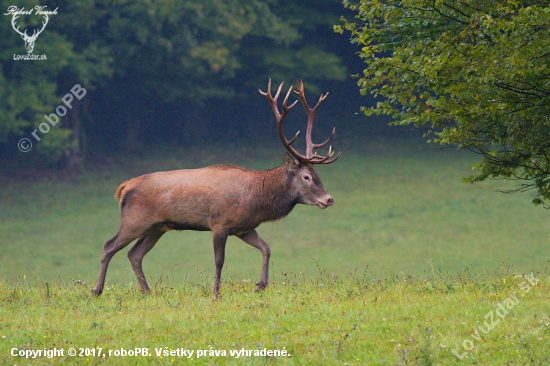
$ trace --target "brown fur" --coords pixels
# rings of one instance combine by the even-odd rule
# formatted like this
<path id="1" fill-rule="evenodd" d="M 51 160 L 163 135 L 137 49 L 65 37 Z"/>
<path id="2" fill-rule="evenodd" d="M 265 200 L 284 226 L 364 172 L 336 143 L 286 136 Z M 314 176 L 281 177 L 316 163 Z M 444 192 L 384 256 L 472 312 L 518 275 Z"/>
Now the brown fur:
<path id="1" fill-rule="evenodd" d="M 235 235 L 247 243 L 261 250 L 264 257 L 262 277 L 258 285 L 261 290 L 268 282 L 267 270 L 270 249 L 254 230 L 263 222 L 278 220 L 288 215 L 297 203 L 316 205 L 323 208 L 331 205 L 333 201 L 323 186 L 312 166 L 296 164 L 288 154 L 285 158 L 285 165 L 265 171 L 255 171 L 232 165 L 216 165 L 200 169 L 182 170 L 152 173 L 134 178 L 124 182 L 116 189 L 115 198 L 120 202 L 121 218 L 121 226 L 117 235 L 105 243 L 99 278 L 94 291 L 97 295 L 102 292 L 108 263 L 114 254 L 135 239 L 140 238 L 128 254 L 133 268 L 144 291 L 149 290 L 142 268 L 142 258 L 167 230 L 191 230 L 212 231 L 214 242 L 216 262 L 216 278 L 214 292 L 218 293 L 227 235 Z"/>

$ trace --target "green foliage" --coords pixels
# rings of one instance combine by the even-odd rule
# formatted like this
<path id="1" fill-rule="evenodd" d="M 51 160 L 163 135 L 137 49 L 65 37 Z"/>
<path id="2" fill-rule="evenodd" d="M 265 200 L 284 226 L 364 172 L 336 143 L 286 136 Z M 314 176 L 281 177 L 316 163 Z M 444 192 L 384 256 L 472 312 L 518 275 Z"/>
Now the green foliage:
<path id="1" fill-rule="evenodd" d="M 257 90 L 258 85 L 264 85 L 267 78 L 290 81 L 296 78 L 307 80 L 308 89 L 315 93 L 320 91 L 317 83 L 323 79 L 343 81 L 347 75 L 347 69 L 342 64 L 342 59 L 331 49 L 324 44 L 325 40 L 317 35 L 318 31 L 325 27 L 329 29 L 341 13 L 341 5 L 336 2 L 321 0 L 310 0 L 306 2 L 300 2 L 284 0 L 273 0 L 268 2 L 273 15 L 268 17 L 263 16 L 259 19 L 272 19 L 271 23 L 257 27 L 245 38 L 242 49 L 242 62 L 243 68 L 239 76 L 247 86 Z"/>
<path id="2" fill-rule="evenodd" d="M 109 30 L 105 35 L 105 41 L 116 46 L 112 50 L 116 64 L 116 74 L 125 84 L 120 86 L 126 91 L 134 94 L 134 99 L 139 98 L 138 92 L 165 102 L 183 98 L 195 103 L 214 98 L 230 99 L 235 97 L 239 84 L 258 86 L 258 79 L 263 84 L 268 77 L 279 78 L 299 75 L 313 80 L 326 79 L 343 80 L 345 71 L 339 57 L 316 44 L 303 39 L 301 28 L 319 24 L 303 20 L 310 12 L 308 6 L 302 6 L 299 21 L 294 18 L 283 18 L 279 14 L 294 6 L 287 1 L 273 1 L 269 4 L 259 0 L 247 1 L 194 0 L 182 2 L 148 2 L 132 3 L 116 2 L 107 10 L 113 15 L 109 22 Z M 118 98 L 126 98 L 114 85 L 110 90 Z M 318 74 L 320 66 L 328 71 L 322 75 Z M 137 85 L 132 81 L 137 77 L 142 81 Z M 238 83 L 234 83 L 237 78 L 244 79 Z M 246 69 L 246 75 L 241 74 Z"/>
<path id="3" fill-rule="evenodd" d="M 43 115 L 52 112 L 61 98 L 76 82 L 99 97 L 95 99 L 88 95 L 82 105 L 74 109 L 35 146 L 46 162 L 53 162 L 75 153 L 84 154 L 86 130 L 95 123 L 98 129 L 113 122 L 108 119 L 92 119 L 90 111 L 110 108 L 122 111 L 126 128 L 125 138 L 131 140 L 159 104 L 179 102 L 197 107 L 211 99 L 233 99 L 242 95 L 245 89 L 248 98 L 251 84 L 256 89 L 270 77 L 289 80 L 299 77 L 307 78 L 311 89 L 315 91 L 315 82 L 323 79 L 344 80 L 345 69 L 339 56 L 324 47 L 322 39 L 310 39 L 305 36 L 321 27 L 329 27 L 334 21 L 335 11 L 340 9 L 339 3 L 328 5 L 318 0 L 311 0 L 309 4 L 299 4 L 286 0 L 260 1 L 236 0 L 144 1 L 110 0 L 58 1 L 54 3 L 44 0 L 49 10 L 59 9 L 59 14 L 51 16 L 47 27 L 36 43 L 35 54 L 47 54 L 48 60 L 39 62 L 14 61 L 12 55 L 24 53 L 23 40 L 11 29 L 10 16 L 3 16 L 0 25 L 0 61 L 3 65 L 0 74 L 0 150 L 10 137 L 27 135 L 44 120 Z M 22 16 L 17 23 L 24 29 L 40 25 L 40 16 Z M 16 6 L 33 9 L 37 2 L 21 1 Z M 0 4 L 3 14 L 12 3 L 2 0 Z M 106 106 L 94 102 L 102 98 L 114 104 Z"/>
<path id="4" fill-rule="evenodd" d="M 43 61 L 24 61 L 14 60 L 14 55 L 25 53 L 22 40 L 11 27 L 11 15 L 3 15 L 0 27 L 0 61 L 3 67 L 0 77 L 0 144 L 5 142 L 10 135 L 22 135 L 30 133 L 45 121 L 44 115 L 52 113 L 61 102 L 60 97 L 68 92 L 75 83 L 79 82 L 91 90 L 101 80 L 110 75 L 109 59 L 106 55 L 105 49 L 99 47 L 95 41 L 84 42 L 82 36 L 77 40 L 76 35 L 88 34 L 91 22 L 97 21 L 96 13 L 91 10 L 86 18 L 89 22 L 82 23 L 82 13 L 86 10 L 90 10 L 90 2 L 79 2 L 77 6 L 66 6 L 58 3 L 59 15 L 51 15 L 47 26 L 36 42 L 34 53 L 38 55 L 45 54 L 48 59 Z M 64 125 L 62 117 L 61 122 L 50 128 L 46 138 L 35 144 L 37 150 L 47 163 L 56 162 L 69 153 L 72 143 L 69 138 L 72 134 L 71 126 Z M 41 17 L 34 15 L 20 17 L 16 23 L 23 29 L 33 29 L 40 25 Z M 33 9 L 38 4 L 33 1 L 23 1 L 16 4 L 19 8 L 24 7 L 26 11 Z M 2 15 L 13 3 L 9 1 L 0 1 Z M 50 5 L 46 10 L 56 9 Z M 71 27 L 78 23 L 78 29 Z"/>
<path id="5" fill-rule="evenodd" d="M 13 61 L 14 54 L 25 54 L 23 39 L 11 28 L 11 16 L 4 15 L 8 7 L 14 3 L 7 1 L 1 1 L 2 16 L 0 24 L 0 59 L 3 65 L 3 69 L 0 73 L 0 143 L 5 142 L 10 134 L 21 135 L 25 129 L 32 127 L 37 120 L 51 110 L 51 105 L 56 101 L 55 94 L 56 84 L 53 78 L 60 71 L 66 55 L 66 42 L 58 38 L 53 39 L 51 43 L 46 46 L 44 42 L 37 42 L 35 48 L 37 54 L 45 53 L 46 47 L 50 50 L 59 50 L 61 55 L 53 62 L 47 65 L 42 61 L 31 62 L 27 61 Z M 26 19 L 22 16 L 18 21 L 17 25 L 24 29 L 28 27 L 38 27 L 40 19 Z M 30 1 L 22 1 L 18 5 L 27 9 L 34 7 L 35 3 Z"/>
<path id="6" fill-rule="evenodd" d="M 104 41 L 113 44 L 112 52 L 116 63 L 116 75 L 127 82 L 136 99 L 136 92 L 156 97 L 162 100 L 172 100 L 183 97 L 203 100 L 210 97 L 220 96 L 231 97 L 231 92 L 219 81 L 232 78 L 240 65 L 238 54 L 240 40 L 249 33 L 258 17 L 254 6 L 244 6 L 238 2 L 226 2 L 215 0 L 208 1 L 162 2 L 149 1 L 141 2 L 114 2 L 109 9 L 111 15 Z M 131 81 L 137 78 L 142 82 L 136 84 Z M 128 97 L 119 95 L 124 100 Z"/>
<path id="7" fill-rule="evenodd" d="M 374 108 L 363 107 L 365 115 L 380 114 L 393 116 L 396 124 L 421 126 L 427 124 L 439 143 L 473 151 L 481 155 L 483 160 L 473 166 L 478 172 L 466 178 L 467 182 L 479 182 L 488 178 L 507 179 L 519 179 L 526 182 L 516 191 L 535 189 L 537 193 L 534 203 L 539 204 L 550 198 L 550 58 L 548 52 L 550 45 L 550 7 L 546 1 L 512 1 L 472 0 L 458 2 L 443 0 L 365 0 L 355 3 L 345 0 L 344 5 L 357 13 L 355 22 L 343 20 L 344 24 L 334 27 L 337 32 L 351 31 L 351 42 L 361 48 L 359 55 L 368 66 L 358 77 L 358 84 L 363 95 L 370 93 L 380 99 Z"/>

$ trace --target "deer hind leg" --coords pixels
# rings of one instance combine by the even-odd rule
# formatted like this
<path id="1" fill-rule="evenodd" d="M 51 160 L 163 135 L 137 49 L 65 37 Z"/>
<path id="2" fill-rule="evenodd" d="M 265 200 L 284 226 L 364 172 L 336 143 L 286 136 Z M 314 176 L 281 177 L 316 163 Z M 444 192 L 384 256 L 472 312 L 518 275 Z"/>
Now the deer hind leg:
<path id="1" fill-rule="evenodd" d="M 128 253 L 128 257 L 141 287 L 142 291 L 147 292 L 150 290 L 143 272 L 142 266 L 142 262 L 144 257 L 154 246 L 160 238 L 165 232 L 163 231 L 153 231 L 145 234 L 140 238 L 136 244 L 132 247 Z"/>
<path id="2" fill-rule="evenodd" d="M 95 295 L 100 296 L 103 290 L 106 274 L 109 263 L 113 256 L 119 251 L 125 247 L 134 240 L 139 237 L 139 234 L 129 235 L 128 233 L 124 233 L 120 229 L 119 232 L 112 238 L 106 242 L 105 241 L 103 256 L 100 263 L 100 269 L 98 279 L 96 285 L 92 291 Z"/>
<path id="3" fill-rule="evenodd" d="M 270 249 L 266 242 L 261 239 L 255 229 L 249 232 L 238 237 L 246 243 L 258 249 L 262 252 L 263 257 L 263 261 L 261 278 L 257 285 L 256 291 L 264 290 L 267 285 L 268 281 L 268 272 L 270 253 Z"/>

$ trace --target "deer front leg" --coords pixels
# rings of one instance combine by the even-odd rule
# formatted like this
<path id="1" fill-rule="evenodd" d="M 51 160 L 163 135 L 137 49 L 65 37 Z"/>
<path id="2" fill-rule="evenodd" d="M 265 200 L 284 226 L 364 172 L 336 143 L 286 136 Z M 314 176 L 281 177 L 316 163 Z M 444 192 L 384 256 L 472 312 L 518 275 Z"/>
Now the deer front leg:
<path id="1" fill-rule="evenodd" d="M 219 293 L 221 278 L 221 274 L 224 262 L 225 254 L 225 248 L 228 235 L 225 233 L 219 233 L 213 232 L 213 240 L 215 260 L 216 270 L 213 293 L 215 297 L 219 297 Z"/>
<path id="2" fill-rule="evenodd" d="M 268 281 L 268 270 L 270 254 L 270 249 L 266 242 L 261 239 L 255 229 L 249 232 L 238 237 L 246 243 L 258 249 L 262 252 L 263 258 L 262 273 L 261 278 L 257 285 L 256 291 L 264 290 L 267 285 Z"/>

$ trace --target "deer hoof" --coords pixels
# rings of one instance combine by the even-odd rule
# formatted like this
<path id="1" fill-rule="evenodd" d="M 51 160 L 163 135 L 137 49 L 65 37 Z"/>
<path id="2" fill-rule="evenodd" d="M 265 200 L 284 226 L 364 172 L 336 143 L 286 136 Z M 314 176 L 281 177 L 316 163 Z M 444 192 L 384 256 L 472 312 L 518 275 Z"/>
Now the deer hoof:
<path id="1" fill-rule="evenodd" d="M 101 295 L 102 291 L 98 290 L 94 288 L 94 289 L 91 290 L 92 295 L 95 297 L 97 297 Z"/>
<path id="2" fill-rule="evenodd" d="M 267 282 L 261 282 L 261 281 L 255 284 L 258 286 L 256 287 L 255 292 L 258 292 L 264 290 L 267 286 Z"/>

